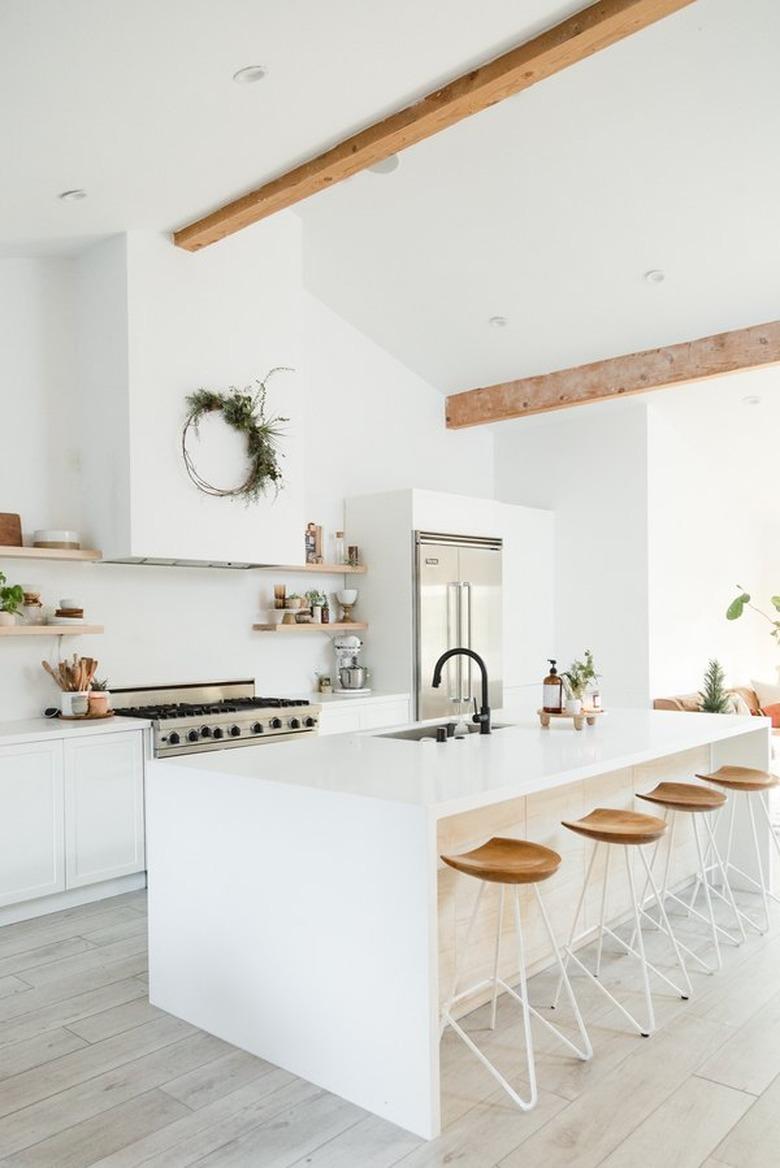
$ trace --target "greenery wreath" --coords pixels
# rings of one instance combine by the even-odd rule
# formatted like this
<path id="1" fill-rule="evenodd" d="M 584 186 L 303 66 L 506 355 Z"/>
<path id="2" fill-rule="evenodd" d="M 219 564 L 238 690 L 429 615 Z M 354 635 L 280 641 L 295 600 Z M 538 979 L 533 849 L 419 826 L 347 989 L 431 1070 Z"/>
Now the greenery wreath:
<path id="1" fill-rule="evenodd" d="M 284 432 L 282 425 L 290 419 L 281 416 L 267 418 L 265 412 L 268 380 L 279 371 L 294 371 L 288 367 L 274 367 L 260 380 L 242 390 L 232 386 L 225 393 L 201 388 L 186 397 L 188 412 L 182 431 L 181 444 L 183 460 L 188 475 L 197 488 L 210 496 L 226 498 L 243 498 L 247 503 L 256 502 L 271 484 L 277 494 L 283 483 L 277 443 Z M 191 430 L 198 436 L 200 422 L 205 414 L 220 412 L 226 424 L 245 436 L 249 466 L 245 478 L 237 487 L 223 488 L 210 484 L 198 473 L 188 447 L 188 437 Z"/>

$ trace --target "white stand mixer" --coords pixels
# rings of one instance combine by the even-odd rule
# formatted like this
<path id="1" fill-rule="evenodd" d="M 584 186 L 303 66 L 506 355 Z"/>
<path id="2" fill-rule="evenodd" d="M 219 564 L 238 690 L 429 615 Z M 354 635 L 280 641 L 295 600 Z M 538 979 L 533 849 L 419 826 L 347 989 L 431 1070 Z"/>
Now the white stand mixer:
<path id="1" fill-rule="evenodd" d="M 369 671 L 366 667 L 360 664 L 359 655 L 364 643 L 359 637 L 353 634 L 339 636 L 333 639 L 333 644 L 336 661 L 336 692 L 344 696 L 356 696 L 369 694 L 372 690 L 368 686 Z"/>

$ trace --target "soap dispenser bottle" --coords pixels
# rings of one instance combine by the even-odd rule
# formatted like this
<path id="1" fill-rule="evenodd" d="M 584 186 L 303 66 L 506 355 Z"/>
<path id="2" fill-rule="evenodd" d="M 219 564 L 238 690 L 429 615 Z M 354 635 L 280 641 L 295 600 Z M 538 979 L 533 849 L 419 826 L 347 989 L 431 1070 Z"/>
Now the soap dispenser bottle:
<path id="1" fill-rule="evenodd" d="M 543 682 L 543 711 L 547 713 L 560 714 L 563 709 L 563 681 L 557 671 L 555 659 L 548 659 L 551 666 L 550 672 Z"/>

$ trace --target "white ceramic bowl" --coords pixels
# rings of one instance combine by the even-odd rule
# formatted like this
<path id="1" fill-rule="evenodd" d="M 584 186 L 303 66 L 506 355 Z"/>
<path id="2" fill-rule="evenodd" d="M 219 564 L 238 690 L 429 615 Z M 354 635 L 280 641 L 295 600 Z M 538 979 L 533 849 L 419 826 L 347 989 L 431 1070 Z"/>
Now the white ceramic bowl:
<path id="1" fill-rule="evenodd" d="M 33 537 L 33 546 L 40 547 L 61 547 L 80 548 L 80 533 L 71 530 L 59 529 L 42 529 L 34 532 Z"/>
<path id="2" fill-rule="evenodd" d="M 60 609 L 68 610 L 77 609 L 83 609 L 83 604 L 78 600 L 74 598 L 60 598 L 59 605 Z"/>
<path id="3" fill-rule="evenodd" d="M 358 589 L 343 589 L 335 593 L 340 604 L 348 606 L 356 604 L 358 593 Z"/>

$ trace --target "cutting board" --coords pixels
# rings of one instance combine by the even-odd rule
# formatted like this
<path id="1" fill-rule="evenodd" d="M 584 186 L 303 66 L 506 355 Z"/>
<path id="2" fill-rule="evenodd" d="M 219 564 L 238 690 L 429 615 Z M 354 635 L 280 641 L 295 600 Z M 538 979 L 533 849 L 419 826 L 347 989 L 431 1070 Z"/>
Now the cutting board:
<path id="1" fill-rule="evenodd" d="M 22 546 L 22 533 L 21 520 L 19 514 L 7 513 L 0 513 L 0 546 L 12 547 L 17 546 Z"/>

